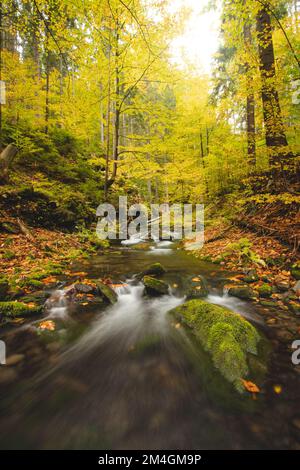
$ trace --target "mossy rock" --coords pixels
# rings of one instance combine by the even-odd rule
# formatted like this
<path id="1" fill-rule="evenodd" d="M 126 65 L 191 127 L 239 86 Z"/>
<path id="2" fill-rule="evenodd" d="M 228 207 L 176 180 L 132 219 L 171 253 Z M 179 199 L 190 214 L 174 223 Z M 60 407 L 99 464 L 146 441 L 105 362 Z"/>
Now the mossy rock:
<path id="1" fill-rule="evenodd" d="M 298 302 L 289 302 L 288 305 L 289 310 L 294 314 L 298 316 L 300 316 L 300 303 Z"/>
<path id="2" fill-rule="evenodd" d="M 143 283 L 145 287 L 145 291 L 147 295 L 152 296 L 156 296 L 167 295 L 169 290 L 169 288 L 168 284 L 163 281 L 162 281 L 150 276 L 144 276 L 143 279 Z"/>
<path id="3" fill-rule="evenodd" d="M 272 292 L 272 288 L 269 284 L 265 283 L 258 287 L 258 292 L 260 297 L 265 298 L 267 298 L 271 296 L 273 291 Z"/>
<path id="4" fill-rule="evenodd" d="M 250 300 L 254 297 L 254 293 L 252 289 L 248 286 L 232 286 L 234 287 L 229 287 L 228 292 L 229 295 L 232 296 L 239 298 L 243 300 Z"/>
<path id="5" fill-rule="evenodd" d="M 141 278 L 145 276 L 160 276 L 166 273 L 166 271 L 164 267 L 159 263 L 155 263 L 151 265 L 140 274 L 140 276 Z"/>
<path id="6" fill-rule="evenodd" d="M 0 302 L 0 315 L 11 317 L 20 317 L 41 314 L 43 310 L 43 308 L 44 307 L 35 305 L 36 306 L 27 305 L 26 303 L 20 302 L 6 301 L 8 302 Z"/>
<path id="7" fill-rule="evenodd" d="M 115 291 L 110 287 L 99 280 L 96 280 L 95 283 L 97 287 L 98 292 L 103 299 L 107 302 L 111 304 L 115 304 L 117 301 L 117 295 Z"/>
<path id="8" fill-rule="evenodd" d="M 185 291 L 185 293 L 187 300 L 202 298 L 207 296 L 209 292 L 208 291 L 207 286 L 204 280 L 199 276 L 197 276 L 192 279 L 188 279 L 188 286 Z"/>
<path id="9" fill-rule="evenodd" d="M 191 328 L 192 332 L 200 342 L 205 350 L 210 353 L 214 365 L 221 373 L 225 379 L 232 383 L 237 391 L 242 392 L 243 388 L 242 379 L 248 378 L 250 371 L 248 360 L 248 354 L 257 355 L 258 349 L 258 344 L 261 338 L 255 327 L 246 320 L 240 315 L 232 312 L 225 308 L 211 304 L 202 300 L 192 300 L 174 309 L 170 312 L 181 322 Z M 253 381 L 256 378 L 250 377 Z"/>
<path id="10" fill-rule="evenodd" d="M 30 279 L 25 279 L 23 280 L 19 283 L 21 287 L 29 287 L 37 289 L 42 289 L 44 286 L 43 282 L 39 280 L 32 278 L 33 279 L 29 278 Z"/>
<path id="11" fill-rule="evenodd" d="M 274 301 L 260 301 L 260 305 L 267 308 L 278 308 L 278 304 Z"/>

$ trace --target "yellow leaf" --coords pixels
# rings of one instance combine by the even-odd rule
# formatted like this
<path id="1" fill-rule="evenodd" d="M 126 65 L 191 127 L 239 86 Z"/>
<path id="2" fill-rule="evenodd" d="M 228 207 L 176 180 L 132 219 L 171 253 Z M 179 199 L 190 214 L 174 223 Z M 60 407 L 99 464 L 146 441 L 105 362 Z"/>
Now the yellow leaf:
<path id="1" fill-rule="evenodd" d="M 282 387 L 279 385 L 274 385 L 274 386 L 273 388 L 275 393 L 277 394 L 281 394 L 282 392 Z"/>
<path id="2" fill-rule="evenodd" d="M 55 323 L 51 320 L 45 320 L 39 324 L 39 328 L 43 330 L 55 331 Z"/>

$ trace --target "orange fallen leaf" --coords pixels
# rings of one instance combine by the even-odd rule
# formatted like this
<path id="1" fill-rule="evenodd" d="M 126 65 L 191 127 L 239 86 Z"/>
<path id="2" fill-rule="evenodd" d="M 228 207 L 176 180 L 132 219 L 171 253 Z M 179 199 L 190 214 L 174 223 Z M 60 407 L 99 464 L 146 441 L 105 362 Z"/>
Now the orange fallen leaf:
<path id="1" fill-rule="evenodd" d="M 199 282 L 201 279 L 198 277 L 196 277 L 191 280 L 194 282 Z"/>
<path id="2" fill-rule="evenodd" d="M 55 325 L 54 321 L 50 320 L 45 320 L 39 324 L 39 328 L 43 330 L 55 331 Z"/>
<path id="3" fill-rule="evenodd" d="M 88 304 L 88 302 L 84 302 L 80 304 L 83 306 L 87 306 Z"/>
<path id="4" fill-rule="evenodd" d="M 251 393 L 253 393 L 255 394 L 260 392 L 260 390 L 256 384 L 250 381 L 247 381 L 243 379 L 241 379 L 245 389 Z"/>

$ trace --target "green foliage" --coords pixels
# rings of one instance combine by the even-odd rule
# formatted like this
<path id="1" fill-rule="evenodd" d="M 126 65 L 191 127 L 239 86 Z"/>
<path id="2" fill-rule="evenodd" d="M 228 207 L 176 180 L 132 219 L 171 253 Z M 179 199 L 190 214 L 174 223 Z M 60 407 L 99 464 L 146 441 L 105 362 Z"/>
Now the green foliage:
<path id="1" fill-rule="evenodd" d="M 237 242 L 227 245 L 225 253 L 222 255 L 227 258 L 233 254 L 239 257 L 240 260 L 244 263 L 253 263 L 259 265 L 266 266 L 265 261 L 260 258 L 251 248 L 253 244 L 246 238 L 242 238 Z"/>

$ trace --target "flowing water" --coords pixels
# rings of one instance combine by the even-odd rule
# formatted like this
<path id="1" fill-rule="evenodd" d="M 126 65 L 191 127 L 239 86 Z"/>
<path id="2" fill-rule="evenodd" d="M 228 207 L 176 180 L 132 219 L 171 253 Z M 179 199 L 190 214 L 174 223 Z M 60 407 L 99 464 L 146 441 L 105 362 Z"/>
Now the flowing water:
<path id="1" fill-rule="evenodd" d="M 62 291 L 54 291 L 46 317 L 56 323 L 55 332 L 40 332 L 35 322 L 6 332 L 9 354 L 26 354 L 23 362 L 15 368 L 18 374 L 11 384 L 1 389 L 0 423 L 0 448 L 143 449 L 211 449 L 294 448 L 300 445 L 299 429 L 293 425 L 299 397 L 299 374 L 291 364 L 289 353 L 267 332 L 273 350 L 263 391 L 255 401 L 250 394 L 241 396 L 232 389 L 214 368 L 209 357 L 174 320 L 168 311 L 184 302 L 184 288 L 192 276 L 204 276 L 209 287 L 208 302 L 225 306 L 245 316 L 264 331 L 263 321 L 254 306 L 222 294 L 226 275 L 212 264 L 200 262 L 169 243 L 164 242 L 151 245 L 115 247 L 106 254 L 97 256 L 73 268 L 86 271 L 91 279 L 105 276 L 122 285 L 116 288 L 118 299 L 117 303 L 109 307 L 70 304 Z M 165 278 L 170 287 L 169 295 L 151 299 L 145 297 L 143 286 L 134 275 L 158 260 L 168 269 Z M 275 384 L 282 384 L 282 394 L 274 393 Z"/>

